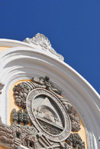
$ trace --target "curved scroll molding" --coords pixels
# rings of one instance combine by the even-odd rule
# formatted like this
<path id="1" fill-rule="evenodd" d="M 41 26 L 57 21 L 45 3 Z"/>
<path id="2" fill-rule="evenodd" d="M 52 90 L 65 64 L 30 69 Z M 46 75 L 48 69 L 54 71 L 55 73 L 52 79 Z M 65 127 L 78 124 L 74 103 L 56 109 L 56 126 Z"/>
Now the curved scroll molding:
<path id="1" fill-rule="evenodd" d="M 1 63 L 0 72 L 0 82 L 2 79 L 2 83 L 5 84 L 5 85 L 0 96 L 0 108 L 0 115 L 2 116 L 3 122 L 7 123 L 7 119 L 8 111 L 7 106 L 8 108 L 8 104 L 7 102 L 9 89 L 13 83 L 14 83 L 19 80 L 22 80 L 28 78 L 28 79 L 32 77 L 33 76 L 44 76 L 46 75 L 50 77 L 52 81 L 58 85 L 59 85 L 63 92 L 63 94 L 66 100 L 69 100 L 76 109 L 80 116 L 85 126 L 87 135 L 88 147 L 90 149 L 99 149 L 100 147 L 99 136 L 100 138 L 100 97 L 99 95 L 87 81 L 68 65 L 54 56 L 48 55 L 48 51 L 42 52 L 44 51 L 38 48 L 39 47 L 35 48 L 29 47 L 29 45 L 25 43 L 25 44 L 21 42 L 19 43 L 20 47 L 17 47 L 11 48 L 0 53 L 0 65 Z M 13 41 L 13 44 L 18 44 L 19 42 L 17 42 Z M 5 39 L 5 41 L 4 41 L 8 47 Z M 21 48 L 21 43 L 23 45 Z"/>
<path id="2" fill-rule="evenodd" d="M 32 38 L 27 38 L 22 42 L 14 40 L 4 39 L 0 39 L 0 46 L 7 46 L 11 47 L 20 46 L 24 46 L 39 50 L 40 52 L 40 49 L 43 53 L 46 52 L 47 54 L 48 55 L 55 58 L 60 60 L 63 61 L 64 61 L 64 57 L 56 52 L 52 47 L 51 43 L 50 42 L 47 37 L 42 34 L 38 33 Z"/>

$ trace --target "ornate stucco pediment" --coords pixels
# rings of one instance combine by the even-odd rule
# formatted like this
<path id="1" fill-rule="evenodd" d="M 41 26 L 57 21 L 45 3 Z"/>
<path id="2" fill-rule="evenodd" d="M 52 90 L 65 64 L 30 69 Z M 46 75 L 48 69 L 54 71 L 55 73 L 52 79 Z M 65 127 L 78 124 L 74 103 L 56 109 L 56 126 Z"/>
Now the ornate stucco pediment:
<path id="1" fill-rule="evenodd" d="M 31 45 L 35 46 L 35 45 L 40 47 L 42 50 L 47 51 L 55 55 L 61 60 L 63 61 L 64 59 L 64 57 L 56 52 L 52 47 L 51 43 L 50 42 L 46 36 L 42 34 L 38 33 L 32 38 L 27 38 L 23 41 Z"/>
<path id="2" fill-rule="evenodd" d="M 49 40 L 44 35 L 40 34 L 36 34 L 34 38 L 26 38 L 24 42 L 14 40 L 4 39 L 0 39 L 0 104 L 0 145 L 0 149 L 2 145 L 6 147 L 12 149 L 16 148 L 21 149 L 61 149 L 99 149 L 100 147 L 100 96 L 87 81 L 67 64 L 63 61 L 63 57 L 57 53 L 52 47 Z"/>

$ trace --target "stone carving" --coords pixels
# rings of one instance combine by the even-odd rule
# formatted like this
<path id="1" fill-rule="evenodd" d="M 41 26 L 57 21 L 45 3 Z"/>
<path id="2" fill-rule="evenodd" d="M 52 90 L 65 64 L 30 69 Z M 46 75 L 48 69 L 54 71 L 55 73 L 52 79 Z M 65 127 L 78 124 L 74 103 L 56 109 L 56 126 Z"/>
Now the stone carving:
<path id="1" fill-rule="evenodd" d="M 13 109 L 11 113 L 11 120 L 15 123 L 19 122 L 18 121 L 18 115 L 16 111 L 16 109 Z"/>
<path id="2" fill-rule="evenodd" d="M 20 124 L 24 123 L 22 124 L 27 125 L 31 123 L 31 121 L 27 111 L 27 110 L 26 108 L 23 112 L 21 109 L 17 111 L 15 110 L 17 109 L 13 109 L 11 113 L 11 117 L 12 123 Z"/>
<path id="3" fill-rule="evenodd" d="M 37 83 L 41 85 L 44 85 L 46 89 L 56 92 L 57 94 L 61 95 L 61 90 L 55 86 L 53 82 L 51 82 L 48 76 L 44 76 L 46 77 L 34 77 L 33 76 L 32 81 Z"/>
<path id="4" fill-rule="evenodd" d="M 15 86 L 13 90 L 14 92 L 15 101 L 17 105 L 18 106 L 24 108 L 26 108 L 26 99 L 28 92 L 32 89 L 28 88 L 29 86 L 25 84 L 27 83 L 22 82 L 24 83 L 21 83 Z"/>
<path id="5" fill-rule="evenodd" d="M 81 138 L 77 133 L 71 134 L 71 130 L 73 132 L 77 132 L 80 130 L 80 126 L 81 126 L 79 117 L 77 113 L 73 107 L 69 102 L 70 101 L 65 100 L 60 89 L 54 83 L 50 81 L 49 77 L 45 76 L 47 77 L 33 77 L 32 80 L 20 83 L 13 88 L 15 102 L 16 104 L 19 108 L 19 110 L 13 109 L 11 113 L 11 126 L 8 126 L 4 125 L 0 120 L 0 144 L 3 144 L 5 148 L 18 149 L 26 148 L 33 149 L 47 149 L 45 148 L 52 149 L 74 149 L 72 148 L 79 149 L 85 149 L 85 145 Z"/>
<path id="6" fill-rule="evenodd" d="M 18 122 L 19 124 L 23 122 L 23 114 L 22 109 L 20 109 L 17 114 L 18 114 Z"/>
<path id="7" fill-rule="evenodd" d="M 8 148 L 17 149 L 19 146 L 20 148 L 21 143 L 24 146 L 28 147 L 30 149 L 34 149 L 32 148 L 36 149 L 36 142 L 35 144 L 36 138 L 36 131 L 33 127 L 29 126 L 25 126 L 16 124 L 14 123 L 13 125 L 9 126 L 3 125 L 5 124 L 0 124 L 0 144 L 1 142 L 3 146 Z"/>
<path id="8" fill-rule="evenodd" d="M 38 130 L 38 131 L 43 133 L 49 140 L 52 140 L 56 142 L 62 141 L 64 140 L 70 135 L 71 127 L 70 119 L 60 100 L 61 96 L 59 98 L 59 94 L 57 97 L 57 94 L 55 92 L 51 92 L 48 90 L 41 88 L 37 88 L 33 90 L 29 93 L 29 94 L 26 101 L 26 105 L 28 113 L 33 124 Z M 54 136 L 54 129 L 56 134 Z M 42 124 L 41 122 L 42 120 Z M 41 124 L 41 128 L 40 126 Z"/>
<path id="9" fill-rule="evenodd" d="M 15 103 L 18 104 L 16 105 L 25 109 L 26 107 L 26 98 L 28 94 L 33 88 L 32 87 L 31 88 L 29 84 L 28 86 L 26 82 L 23 82 L 15 86 L 13 90 L 14 91 Z"/>
<path id="10" fill-rule="evenodd" d="M 32 45 L 36 45 L 41 47 L 44 51 L 48 51 L 53 54 L 57 56 L 59 59 L 63 61 L 64 60 L 63 56 L 57 53 L 52 47 L 50 42 L 47 37 L 42 34 L 39 33 L 34 36 L 36 37 L 31 38 L 27 38 L 23 41 Z"/>
<path id="11" fill-rule="evenodd" d="M 71 121 L 72 131 L 74 132 L 78 132 L 80 129 L 81 124 L 80 121 L 79 117 L 77 113 L 71 104 L 67 104 L 67 107 L 66 108 L 67 112 L 69 115 Z"/>
<path id="12" fill-rule="evenodd" d="M 9 149 L 9 148 L 12 149 L 28 148 L 29 149 L 47 149 L 45 148 L 52 149 L 50 148 L 57 149 L 71 149 L 69 145 L 64 142 L 60 143 L 53 143 L 52 141 L 52 143 L 44 136 L 38 133 L 34 127 L 32 126 L 24 125 L 26 126 L 16 124 L 14 123 L 13 125 L 9 126 L 5 125 L 1 123 L 0 124 L 0 144 L 5 147 Z"/>
<path id="13" fill-rule="evenodd" d="M 85 149 L 85 144 L 82 140 L 78 133 L 74 133 L 76 134 L 72 134 L 68 137 L 70 138 L 66 138 L 68 139 L 66 140 L 69 145 L 76 149 Z"/>
<path id="14" fill-rule="evenodd" d="M 69 102 L 70 101 L 68 101 L 63 98 L 61 98 L 61 100 L 64 105 L 66 109 L 66 111 L 70 118 L 71 122 L 72 132 L 78 132 L 79 131 L 81 127 L 80 128 L 81 125 L 79 116 L 76 111 L 73 107 Z"/>
<path id="15" fill-rule="evenodd" d="M 14 87 L 13 91 L 14 91 L 15 102 L 17 105 L 18 106 L 25 109 L 26 107 L 26 100 L 28 93 L 32 90 L 36 88 L 42 88 L 40 87 L 47 89 L 51 91 L 53 91 L 58 94 L 61 95 L 61 90 L 54 85 L 50 80 L 49 77 L 45 76 L 47 77 L 42 78 L 44 77 L 33 77 L 31 82 L 29 81 L 20 83 Z"/>
<path id="16" fill-rule="evenodd" d="M 41 127 L 42 125 L 44 129 L 51 134 L 56 135 L 60 134 L 61 132 L 61 130 L 60 129 L 49 124 L 44 121 L 40 120 L 38 120 L 41 125 Z"/>
<path id="17" fill-rule="evenodd" d="M 27 109 L 25 109 L 23 115 L 23 121 L 24 125 L 28 125 L 31 121 L 27 111 Z"/>

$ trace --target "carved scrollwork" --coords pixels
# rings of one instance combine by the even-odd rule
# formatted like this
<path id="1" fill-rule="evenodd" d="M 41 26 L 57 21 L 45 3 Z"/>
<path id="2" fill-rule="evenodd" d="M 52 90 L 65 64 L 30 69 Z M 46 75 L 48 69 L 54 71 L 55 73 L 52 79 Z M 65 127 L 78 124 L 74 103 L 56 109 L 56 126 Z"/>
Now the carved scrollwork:
<path id="1" fill-rule="evenodd" d="M 74 133 L 76 134 L 72 134 L 66 139 L 68 140 L 66 140 L 69 145 L 76 149 L 85 149 L 85 144 L 82 140 L 78 133 Z"/>
<path id="2" fill-rule="evenodd" d="M 44 51 L 48 51 L 55 55 L 61 60 L 63 61 L 64 60 L 63 56 L 57 53 L 52 47 L 50 42 L 47 37 L 42 34 L 39 33 L 37 34 L 32 38 L 27 38 L 23 41 L 34 46 L 35 45 L 40 46 Z"/>

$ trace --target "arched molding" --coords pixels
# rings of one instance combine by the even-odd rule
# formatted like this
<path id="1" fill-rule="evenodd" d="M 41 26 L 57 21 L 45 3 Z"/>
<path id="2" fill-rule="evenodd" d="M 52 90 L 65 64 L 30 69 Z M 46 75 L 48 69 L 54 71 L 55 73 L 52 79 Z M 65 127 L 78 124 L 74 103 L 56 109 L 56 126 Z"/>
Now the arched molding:
<path id="1" fill-rule="evenodd" d="M 87 135 L 88 147 L 90 149 L 99 149 L 100 147 L 99 136 L 100 138 L 100 97 L 98 93 L 95 90 L 88 82 L 66 63 L 59 59 L 54 55 L 47 51 L 44 52 L 40 47 L 40 49 L 26 43 L 17 41 L 1 39 L 0 42 L 0 46 L 10 46 L 13 48 L 10 48 L 0 53 L 0 82 L 4 84 L 5 84 L 5 86 L 0 97 L 0 114 L 3 120 L 3 122 L 7 123 L 8 119 L 7 120 L 8 112 L 8 97 L 9 89 L 16 81 L 28 78 L 28 79 L 35 75 L 40 76 L 45 76 L 45 75 L 49 76 L 51 80 L 55 83 L 62 89 L 62 93 L 66 100 L 69 100 L 76 109 L 80 116 L 85 126 Z"/>

